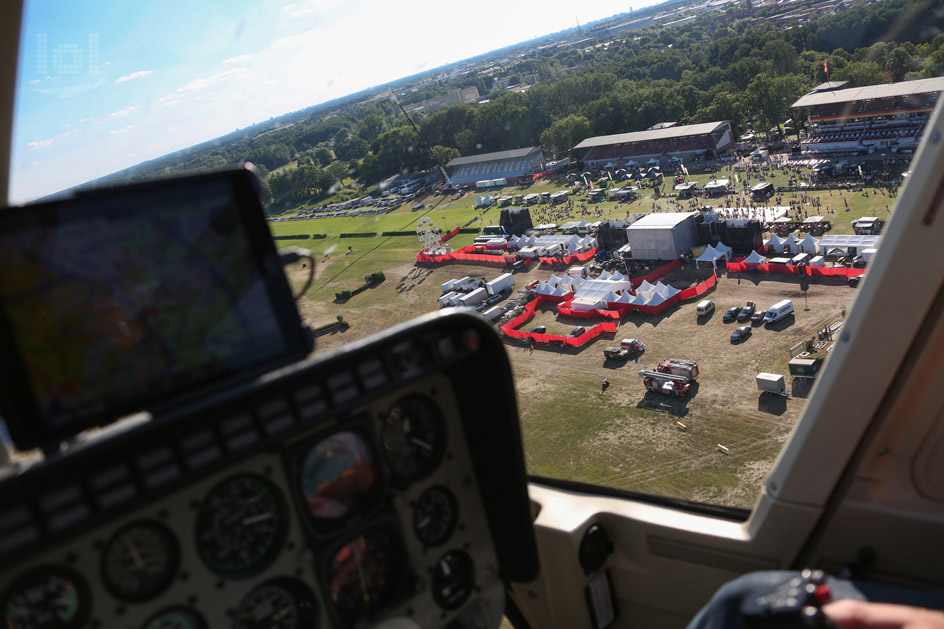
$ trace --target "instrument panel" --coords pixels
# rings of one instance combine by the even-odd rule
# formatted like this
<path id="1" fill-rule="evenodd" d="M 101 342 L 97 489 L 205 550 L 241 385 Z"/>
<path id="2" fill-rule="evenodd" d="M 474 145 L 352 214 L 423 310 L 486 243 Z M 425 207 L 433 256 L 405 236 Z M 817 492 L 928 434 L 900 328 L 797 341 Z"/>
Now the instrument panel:
<path id="1" fill-rule="evenodd" d="M 504 603 L 503 580 L 536 568 L 520 452 L 516 423 L 507 437 L 518 440 L 518 461 L 496 460 L 509 446 L 485 447 L 504 431 L 475 413 L 475 392 L 465 375 L 472 363 L 495 370 L 493 350 L 504 351 L 488 330 L 462 316 L 435 317 L 425 324 L 368 341 L 353 350 L 287 369 L 241 391 L 113 435 L 104 435 L 0 482 L 0 580 L 6 624 L 11 629 L 123 627 L 149 629 L 388 626 L 498 627 Z"/>

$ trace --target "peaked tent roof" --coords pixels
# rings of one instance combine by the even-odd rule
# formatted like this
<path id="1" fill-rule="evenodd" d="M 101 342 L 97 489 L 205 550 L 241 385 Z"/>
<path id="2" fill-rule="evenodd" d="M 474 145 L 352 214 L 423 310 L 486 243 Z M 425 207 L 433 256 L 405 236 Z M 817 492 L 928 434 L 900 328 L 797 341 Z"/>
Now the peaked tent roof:
<path id="1" fill-rule="evenodd" d="M 754 264 L 767 263 L 767 258 L 754 251 L 753 250 L 748 257 L 743 260 L 744 263 Z"/>

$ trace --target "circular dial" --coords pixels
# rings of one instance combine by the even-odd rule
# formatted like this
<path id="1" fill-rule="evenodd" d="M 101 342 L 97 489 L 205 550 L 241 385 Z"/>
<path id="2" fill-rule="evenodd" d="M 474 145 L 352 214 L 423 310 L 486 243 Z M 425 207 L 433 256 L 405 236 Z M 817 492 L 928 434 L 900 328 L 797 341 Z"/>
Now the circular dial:
<path id="1" fill-rule="evenodd" d="M 403 580 L 401 555 L 392 536 L 383 531 L 375 531 L 357 537 L 345 544 L 334 554 L 329 567 L 328 590 L 335 611 L 344 624 L 352 624 L 355 620 L 367 618 L 388 603 L 395 594 Z"/>
<path id="2" fill-rule="evenodd" d="M 275 559 L 279 551 L 286 527 L 284 504 L 279 492 L 270 482 L 259 476 L 244 474 L 228 478 L 212 489 L 201 503 L 196 520 L 196 543 L 200 556 L 209 569 L 222 576 L 233 577 L 247 576 L 262 570 Z"/>
<path id="3" fill-rule="evenodd" d="M 87 618 L 90 610 L 90 598 L 88 588 L 80 576 L 71 570 L 57 566 L 43 566 L 26 573 L 17 579 L 9 588 L 5 597 L 5 616 L 6 626 L 10 629 L 69 629 L 82 626 Z"/>
<path id="4" fill-rule="evenodd" d="M 438 605 L 447 610 L 454 610 L 463 605 L 470 598 L 475 586 L 475 568 L 473 560 L 466 552 L 459 550 L 453 550 L 441 557 L 434 567 L 432 577 L 432 591 L 434 599 Z"/>
<path id="5" fill-rule="evenodd" d="M 413 480 L 424 477 L 433 471 L 441 458 L 445 444 L 445 433 L 444 420 L 438 406 L 430 399 L 424 396 L 415 394 L 399 399 L 388 412 L 383 424 L 383 441 L 386 459 L 394 473 L 402 479 Z"/>
<path id="6" fill-rule="evenodd" d="M 188 607 L 178 606 L 161 609 L 148 619 L 143 626 L 143 629 L 207 629 L 207 624 L 201 615 Z"/>
<path id="7" fill-rule="evenodd" d="M 318 625 L 317 602 L 314 595 L 306 585 L 299 581 L 289 578 L 280 578 L 265 583 L 255 588 L 244 597 L 236 611 L 232 625 L 233 629 L 291 629 L 295 628 L 316 629 Z"/>
<path id="8" fill-rule="evenodd" d="M 107 589 L 116 597 L 124 601 L 137 602 L 148 600 L 163 592 L 174 579 L 180 560 L 179 546 L 173 533 L 163 525 L 149 521 L 138 521 L 130 524 L 116 532 L 106 544 L 102 556 L 102 578 Z"/>
<path id="9" fill-rule="evenodd" d="M 354 513 L 368 500 L 377 484 L 377 474 L 374 451 L 365 438 L 355 432 L 342 431 L 322 439 L 305 452 L 301 463 L 300 480 L 303 501 L 308 512 L 316 522 L 316 526 L 323 525 L 333 526 Z"/>
<path id="10" fill-rule="evenodd" d="M 420 496 L 415 505 L 413 520 L 414 532 L 418 540 L 428 547 L 438 546 L 444 543 L 450 538 L 456 527 L 458 516 L 458 509 L 457 502 L 452 492 L 446 487 L 440 485 L 428 488 Z"/>

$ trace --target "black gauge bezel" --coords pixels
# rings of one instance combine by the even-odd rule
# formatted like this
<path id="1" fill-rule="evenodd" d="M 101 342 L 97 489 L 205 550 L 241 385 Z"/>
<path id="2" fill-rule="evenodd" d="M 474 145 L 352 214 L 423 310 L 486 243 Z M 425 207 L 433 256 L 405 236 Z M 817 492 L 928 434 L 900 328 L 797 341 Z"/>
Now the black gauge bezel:
<path id="1" fill-rule="evenodd" d="M 288 593 L 297 604 L 300 614 L 299 623 L 295 626 L 307 629 L 318 629 L 320 625 L 319 602 L 316 594 L 307 584 L 293 577 L 282 576 L 270 579 L 251 588 L 241 599 L 233 611 L 232 624 L 233 629 L 239 629 L 239 616 L 242 606 L 249 597 L 263 588 L 277 587 Z"/>
<path id="2" fill-rule="evenodd" d="M 380 451 L 367 426 L 359 421 L 351 423 L 346 423 L 307 439 L 294 448 L 288 459 L 288 475 L 291 480 L 294 501 L 306 528 L 313 535 L 320 538 L 329 537 L 349 528 L 352 523 L 371 518 L 382 509 L 387 491 L 387 481 Z M 308 509 L 302 476 L 305 465 L 305 460 L 311 451 L 326 440 L 341 433 L 352 433 L 361 439 L 371 451 L 373 459 L 371 464 L 375 474 L 374 483 L 368 491 L 363 493 L 357 504 L 344 515 L 336 518 L 317 518 Z"/>
<path id="3" fill-rule="evenodd" d="M 50 574 L 55 574 L 71 582 L 76 589 L 79 601 L 78 610 L 71 622 L 56 627 L 56 629 L 69 629 L 83 627 L 90 616 L 93 602 L 91 596 L 91 592 L 85 579 L 76 571 L 68 567 L 57 564 L 44 564 L 31 569 L 18 576 L 7 588 L 4 593 L 3 604 L 3 612 L 5 617 L 7 607 L 10 603 L 12 592 L 28 587 L 30 583 L 35 584 Z M 17 625 L 8 625 L 13 629 L 17 629 Z"/>
<path id="4" fill-rule="evenodd" d="M 448 440 L 447 426 L 444 413 L 440 405 L 432 396 L 423 393 L 415 392 L 397 398 L 381 416 L 380 428 L 378 432 L 382 456 L 385 464 L 390 471 L 391 478 L 400 486 L 405 487 L 412 483 L 426 478 L 436 470 L 444 458 Z M 428 408 L 434 419 L 437 431 L 437 441 L 433 446 L 432 454 L 413 472 L 404 472 L 397 469 L 397 465 L 391 461 L 392 456 L 389 452 L 386 443 L 386 433 L 391 414 L 394 408 L 406 402 L 411 403 L 417 400 Z"/>
<path id="5" fill-rule="evenodd" d="M 192 629 L 209 629 L 209 626 L 203 616 L 197 610 L 187 606 L 181 605 L 175 605 L 160 609 L 147 618 L 140 629 L 152 629 L 151 623 L 155 622 L 163 615 L 175 613 L 188 614 L 195 623 Z"/>
<path id="6" fill-rule="evenodd" d="M 413 532 L 417 540 L 427 548 L 432 548 L 441 546 L 451 539 L 459 523 L 459 510 L 458 501 L 453 491 L 445 485 L 440 484 L 427 487 L 412 505 L 412 516 L 411 520 Z M 420 512 L 421 503 L 435 492 L 444 495 L 450 506 L 452 513 L 452 517 L 445 532 L 439 536 L 432 539 L 425 538 L 419 531 L 417 524 L 417 518 Z"/>
<path id="7" fill-rule="evenodd" d="M 194 543 L 202 564 L 215 575 L 226 578 L 238 579 L 251 577 L 260 573 L 272 565 L 282 551 L 287 534 L 289 513 L 286 501 L 281 491 L 274 482 L 259 474 L 245 472 L 231 475 L 226 477 L 217 483 L 202 496 L 194 522 Z M 249 479 L 264 486 L 273 499 L 275 508 L 278 515 L 277 529 L 270 548 L 249 566 L 243 569 L 236 570 L 220 569 L 213 566 L 208 560 L 201 544 L 200 537 L 204 513 L 203 511 L 207 497 L 229 483 L 236 482 L 242 479 Z"/>
<path id="8" fill-rule="evenodd" d="M 181 559 L 180 544 L 175 534 L 166 526 L 153 520 L 136 520 L 126 524 L 114 532 L 102 548 L 100 563 L 100 573 L 102 582 L 109 593 L 117 599 L 128 602 L 142 602 L 153 599 L 167 590 L 173 582 L 179 569 Z M 156 532 L 168 544 L 167 553 L 170 558 L 169 565 L 171 566 L 162 577 L 162 582 L 160 587 L 146 592 L 130 593 L 122 591 L 120 582 L 112 578 L 107 566 L 107 562 L 109 550 L 122 536 L 132 529 L 144 527 Z"/>
<path id="9" fill-rule="evenodd" d="M 331 545 L 321 557 L 318 569 L 322 586 L 322 595 L 327 609 L 332 618 L 340 627 L 353 627 L 359 622 L 371 622 L 390 609 L 404 600 L 412 593 L 415 580 L 401 532 L 395 521 L 391 519 L 383 519 L 342 538 L 336 543 Z M 366 613 L 349 615 L 342 612 L 331 595 L 332 579 L 334 575 L 333 562 L 341 549 L 362 536 L 367 539 L 379 540 L 380 547 L 384 548 L 390 557 L 386 570 L 390 577 L 390 585 L 384 592 L 383 599 L 372 605 Z"/>
<path id="10" fill-rule="evenodd" d="M 475 590 L 477 581 L 477 569 L 474 560 L 470 554 L 460 549 L 453 549 L 440 556 L 431 569 L 430 587 L 434 601 L 443 609 L 449 611 L 461 608 L 471 597 Z M 464 596 L 453 600 L 445 598 L 441 592 L 442 584 L 436 584 L 439 577 L 439 564 L 449 556 L 458 557 L 461 561 L 458 567 L 469 569 L 462 576 L 469 578 Z"/>

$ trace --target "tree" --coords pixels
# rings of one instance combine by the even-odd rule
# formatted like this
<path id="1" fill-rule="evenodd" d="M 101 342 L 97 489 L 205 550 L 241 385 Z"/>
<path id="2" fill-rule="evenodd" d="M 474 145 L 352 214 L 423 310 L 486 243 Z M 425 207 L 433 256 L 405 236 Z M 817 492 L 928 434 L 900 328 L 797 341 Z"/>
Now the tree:
<path id="1" fill-rule="evenodd" d="M 356 130 L 358 136 L 369 143 L 373 143 L 384 131 L 386 126 L 383 116 L 376 112 L 371 112 L 364 117 L 357 126 Z"/>
<path id="2" fill-rule="evenodd" d="M 340 159 L 345 160 L 360 159 L 364 157 L 369 150 L 370 146 L 368 142 L 358 136 L 350 135 L 336 142 L 334 149 L 335 155 Z"/>
<path id="3" fill-rule="evenodd" d="M 440 145 L 436 145 L 431 148 L 431 151 L 438 165 L 444 166 L 453 159 L 460 157 L 460 153 L 458 149 Z"/>
<path id="4" fill-rule="evenodd" d="M 544 147 L 550 149 L 556 156 L 563 156 L 569 153 L 574 146 L 590 135 L 590 124 L 588 119 L 583 116 L 573 114 L 556 121 L 541 135 L 541 143 Z"/>
<path id="5" fill-rule="evenodd" d="M 746 91 L 748 102 L 752 105 L 752 109 L 760 115 L 765 128 L 770 128 L 779 125 L 782 120 L 786 118 L 791 104 L 808 89 L 808 85 L 800 77 L 790 74 L 779 77 L 772 77 L 766 74 L 760 74 L 751 81 Z"/>

